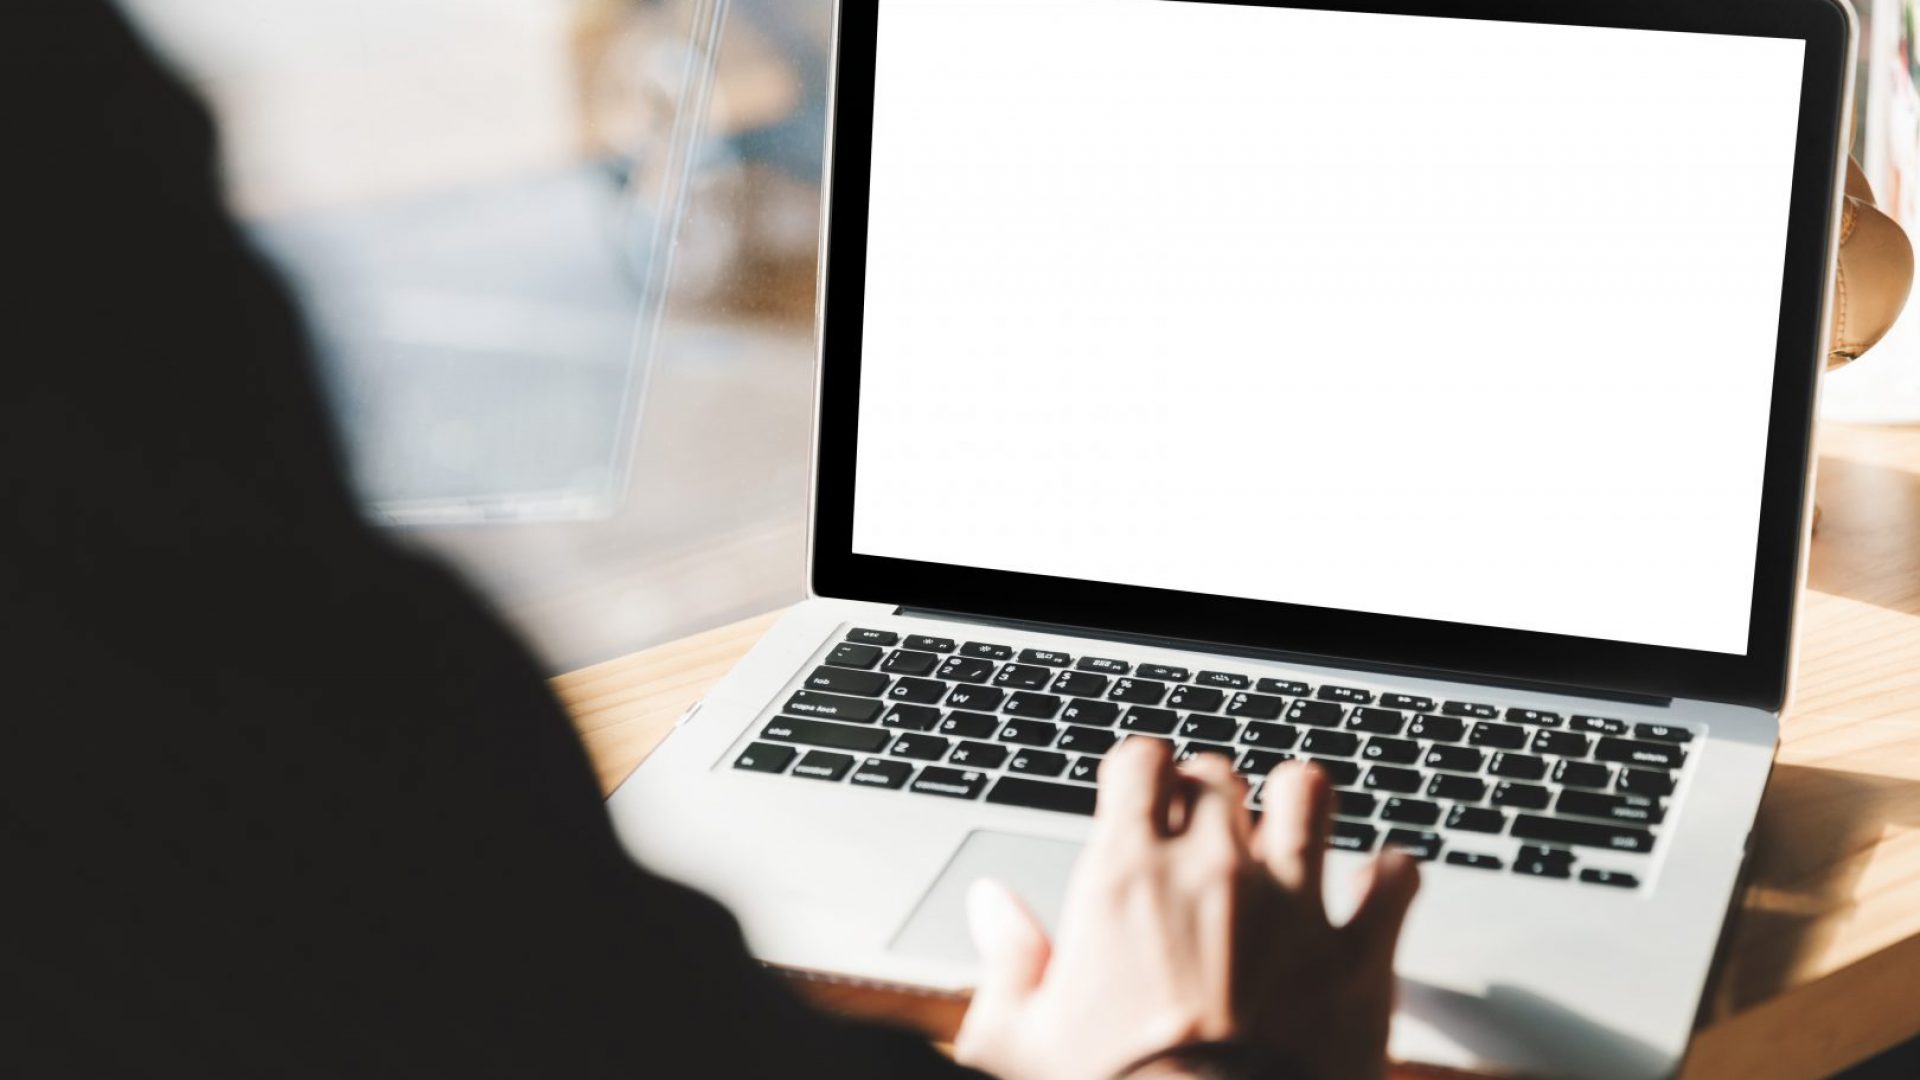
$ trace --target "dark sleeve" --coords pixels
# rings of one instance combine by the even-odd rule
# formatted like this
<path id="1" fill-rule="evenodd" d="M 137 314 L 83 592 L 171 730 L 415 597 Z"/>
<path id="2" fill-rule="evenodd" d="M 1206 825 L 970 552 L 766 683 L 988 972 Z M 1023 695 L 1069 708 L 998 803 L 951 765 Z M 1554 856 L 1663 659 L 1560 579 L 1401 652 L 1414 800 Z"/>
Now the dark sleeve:
<path id="1" fill-rule="evenodd" d="M 0 618 L 8 628 L 0 703 L 0 822 L 6 869 L 0 926 L 0 996 L 11 1003 L 7 1056 L 32 1076 L 966 1076 L 916 1036 L 817 1014 L 748 957 L 733 919 L 712 901 L 634 865 L 615 839 L 582 748 L 527 652 L 461 583 L 429 561 L 399 553 L 355 516 L 292 307 L 219 207 L 206 115 L 154 64 L 109 6 L 89 0 L 19 0 L 0 21 L 10 100 L 29 106 L 7 143 L 19 190 L 7 270 L 20 291 L 7 319 L 7 392 L 0 396 L 0 479 L 9 511 L 0 544 Z"/>

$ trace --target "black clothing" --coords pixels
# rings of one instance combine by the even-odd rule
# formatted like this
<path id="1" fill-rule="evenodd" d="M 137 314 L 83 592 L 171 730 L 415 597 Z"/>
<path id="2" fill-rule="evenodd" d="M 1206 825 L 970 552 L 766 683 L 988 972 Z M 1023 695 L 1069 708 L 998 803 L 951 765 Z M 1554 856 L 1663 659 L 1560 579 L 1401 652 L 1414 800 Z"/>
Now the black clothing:
<path id="1" fill-rule="evenodd" d="M 712 901 L 636 867 L 617 845 L 583 750 L 528 654 L 466 588 L 436 565 L 393 548 L 356 516 L 292 306 L 219 206 L 208 117 L 153 61 L 110 6 L 91 0 L 12 0 L 0 22 L 7 85 L 8 353 L 0 416 L 0 599 L 5 685 L 0 702 L 0 984 L 9 1075 L 40 1076 L 930 1076 L 967 1075 L 913 1035 L 815 1014 L 747 956 L 732 919 Z"/>

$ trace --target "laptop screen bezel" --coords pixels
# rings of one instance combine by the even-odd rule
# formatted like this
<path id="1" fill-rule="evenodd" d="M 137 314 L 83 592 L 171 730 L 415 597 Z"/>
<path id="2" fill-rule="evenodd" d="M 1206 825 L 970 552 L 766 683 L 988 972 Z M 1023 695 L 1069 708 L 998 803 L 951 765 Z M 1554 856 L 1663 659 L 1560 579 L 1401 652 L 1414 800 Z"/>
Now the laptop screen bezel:
<path id="1" fill-rule="evenodd" d="M 1264 3 L 1257 0 L 1154 0 L 1787 38 L 1806 42 L 1746 655 L 1735 655 L 923 562 L 853 552 L 852 541 L 878 3 L 843 3 L 839 9 L 822 262 L 819 389 L 811 537 L 811 589 L 817 595 L 1132 637 L 1193 648 L 1342 660 L 1548 686 L 1660 697 L 1704 699 L 1778 709 L 1785 699 L 1818 373 L 1827 353 L 1821 333 L 1834 223 L 1851 33 L 1848 13 L 1828 0 L 1717 0 L 1674 5 L 1666 0 L 1453 0 L 1437 3 Z"/>

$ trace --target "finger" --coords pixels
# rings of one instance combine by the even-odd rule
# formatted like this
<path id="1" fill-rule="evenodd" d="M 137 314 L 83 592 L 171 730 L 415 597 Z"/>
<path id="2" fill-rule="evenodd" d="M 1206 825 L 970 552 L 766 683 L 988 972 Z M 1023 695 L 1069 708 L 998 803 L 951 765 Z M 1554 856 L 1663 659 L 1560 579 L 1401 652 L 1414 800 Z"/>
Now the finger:
<path id="1" fill-rule="evenodd" d="M 1328 834 L 1331 828 L 1331 793 L 1325 772 L 1303 761 L 1285 762 L 1271 772 L 1261 794 L 1263 816 L 1254 842 L 1257 855 L 1279 883 L 1315 909 L 1321 909 L 1324 903 L 1323 874 Z"/>
<path id="2" fill-rule="evenodd" d="M 1363 872 L 1366 879 L 1356 911 L 1343 930 L 1361 963 L 1379 962 L 1390 963 L 1409 909 L 1420 885 L 1416 860 L 1402 851 L 1390 847 L 1371 861 Z"/>
<path id="3" fill-rule="evenodd" d="M 1192 781 L 1193 799 L 1188 812 L 1187 831 L 1222 832 L 1243 844 L 1251 832 L 1251 822 L 1246 806 L 1246 784 L 1233 772 L 1231 760 L 1220 754 L 1202 753 L 1180 767 Z"/>
<path id="4" fill-rule="evenodd" d="M 1108 828 L 1135 828 L 1146 824 L 1153 836 L 1167 835 L 1168 804 L 1173 786 L 1171 764 L 1171 744 L 1165 740 L 1142 737 L 1128 737 L 1107 757 L 1098 772 L 1099 785 L 1096 806 L 1096 821 Z"/>
<path id="5" fill-rule="evenodd" d="M 1026 904 L 1004 884 L 989 878 L 974 881 L 967 892 L 967 913 L 970 932 L 981 961 L 972 1007 L 988 1012 L 1000 1008 L 1018 1008 L 1040 984 L 1050 960 L 1051 948 L 1045 931 Z"/>

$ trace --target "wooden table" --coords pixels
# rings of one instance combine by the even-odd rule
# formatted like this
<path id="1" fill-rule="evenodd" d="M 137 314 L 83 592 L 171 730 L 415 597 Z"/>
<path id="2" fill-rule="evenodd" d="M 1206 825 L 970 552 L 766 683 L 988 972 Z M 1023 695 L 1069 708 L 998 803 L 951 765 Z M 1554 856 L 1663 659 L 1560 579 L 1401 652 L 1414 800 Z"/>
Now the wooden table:
<path id="1" fill-rule="evenodd" d="M 1823 513 L 1813 548 L 1796 691 L 1773 777 L 1762 805 L 1750 885 L 1739 905 L 1684 1076 L 1689 1079 L 1813 1080 L 1920 1034 L 1920 429 L 1835 426 L 1821 433 L 1819 500 Z M 775 612 L 561 676 L 553 684 L 574 715 L 608 792 L 632 770 L 683 711 L 721 677 L 773 622 Z M 943 1038 L 960 1015 L 955 1003 L 850 987 L 814 986 L 811 991 L 834 1009 L 907 1021 Z"/>

